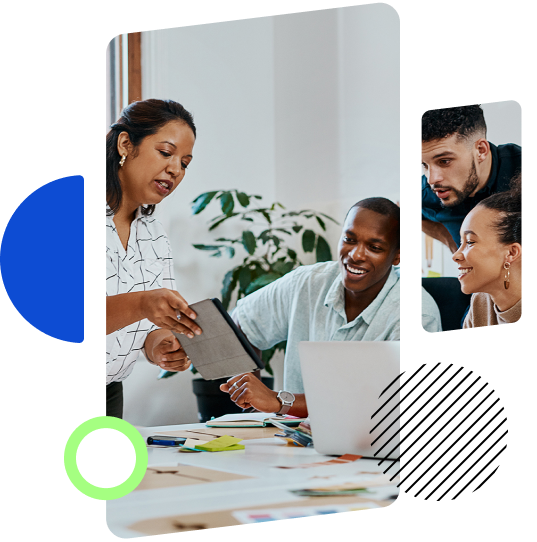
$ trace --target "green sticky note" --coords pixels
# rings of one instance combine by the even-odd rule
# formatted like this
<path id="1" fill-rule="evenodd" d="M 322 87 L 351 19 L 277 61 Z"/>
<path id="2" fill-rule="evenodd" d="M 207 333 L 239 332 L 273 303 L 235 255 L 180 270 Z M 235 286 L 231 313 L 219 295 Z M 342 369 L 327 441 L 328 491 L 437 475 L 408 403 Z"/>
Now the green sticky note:
<path id="1" fill-rule="evenodd" d="M 208 451 L 223 451 L 245 449 L 244 445 L 237 444 L 243 439 L 236 438 L 231 436 L 226 435 L 213 440 L 200 445 L 196 445 L 196 449 Z"/>

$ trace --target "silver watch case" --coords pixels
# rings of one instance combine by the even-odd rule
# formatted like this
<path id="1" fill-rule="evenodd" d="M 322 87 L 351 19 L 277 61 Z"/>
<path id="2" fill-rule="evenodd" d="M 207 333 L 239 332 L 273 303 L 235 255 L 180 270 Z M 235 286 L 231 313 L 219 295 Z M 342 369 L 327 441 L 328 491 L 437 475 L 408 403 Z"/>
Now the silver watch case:
<path id="1" fill-rule="evenodd" d="M 285 391 L 281 390 L 277 396 L 278 400 L 282 403 L 282 408 L 276 413 L 279 415 L 285 415 L 290 409 L 293 405 L 295 400 L 295 396 L 290 392 Z"/>

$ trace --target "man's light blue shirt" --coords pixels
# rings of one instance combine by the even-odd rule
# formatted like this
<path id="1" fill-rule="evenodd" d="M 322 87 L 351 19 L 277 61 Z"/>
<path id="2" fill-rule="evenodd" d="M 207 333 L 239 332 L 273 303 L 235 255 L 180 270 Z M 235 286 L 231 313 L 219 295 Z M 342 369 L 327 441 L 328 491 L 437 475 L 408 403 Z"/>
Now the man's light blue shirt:
<path id="1" fill-rule="evenodd" d="M 344 290 L 338 262 L 326 262 L 313 265 L 300 267 L 274 282 L 239 301 L 236 308 L 240 325 L 248 340 L 256 347 L 262 350 L 270 348 L 279 342 L 288 340 L 284 363 L 284 390 L 296 393 L 304 393 L 298 353 L 299 341 L 357 341 L 400 340 L 400 292 L 398 272 L 393 267 L 384 286 L 372 303 L 354 321 L 346 322 Z"/>

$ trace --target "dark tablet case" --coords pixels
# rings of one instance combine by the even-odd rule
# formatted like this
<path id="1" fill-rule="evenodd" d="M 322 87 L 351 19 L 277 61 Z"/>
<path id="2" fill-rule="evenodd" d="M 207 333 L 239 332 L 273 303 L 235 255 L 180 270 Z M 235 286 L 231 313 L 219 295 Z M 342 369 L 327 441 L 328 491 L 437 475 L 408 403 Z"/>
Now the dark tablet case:
<path id="1" fill-rule="evenodd" d="M 229 377 L 263 368 L 264 365 L 218 299 L 208 299 L 190 305 L 197 315 L 195 321 L 202 329 L 202 335 L 196 335 L 191 339 L 185 335 L 174 333 L 194 366 L 205 380 L 212 380 Z"/>

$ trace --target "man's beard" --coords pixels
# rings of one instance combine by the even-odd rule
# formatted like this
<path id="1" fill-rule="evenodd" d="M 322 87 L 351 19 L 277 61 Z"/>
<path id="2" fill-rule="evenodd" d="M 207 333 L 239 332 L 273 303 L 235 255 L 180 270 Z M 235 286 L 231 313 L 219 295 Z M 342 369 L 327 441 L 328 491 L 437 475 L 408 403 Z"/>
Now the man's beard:
<path id="1" fill-rule="evenodd" d="M 472 160 L 472 165 L 470 169 L 468 177 L 461 191 L 460 189 L 451 188 L 452 193 L 456 196 L 454 200 L 450 200 L 448 203 L 444 203 L 444 201 L 440 200 L 441 205 L 445 208 L 457 206 L 473 193 L 478 186 L 479 180 L 477 174 L 474 160 Z"/>

